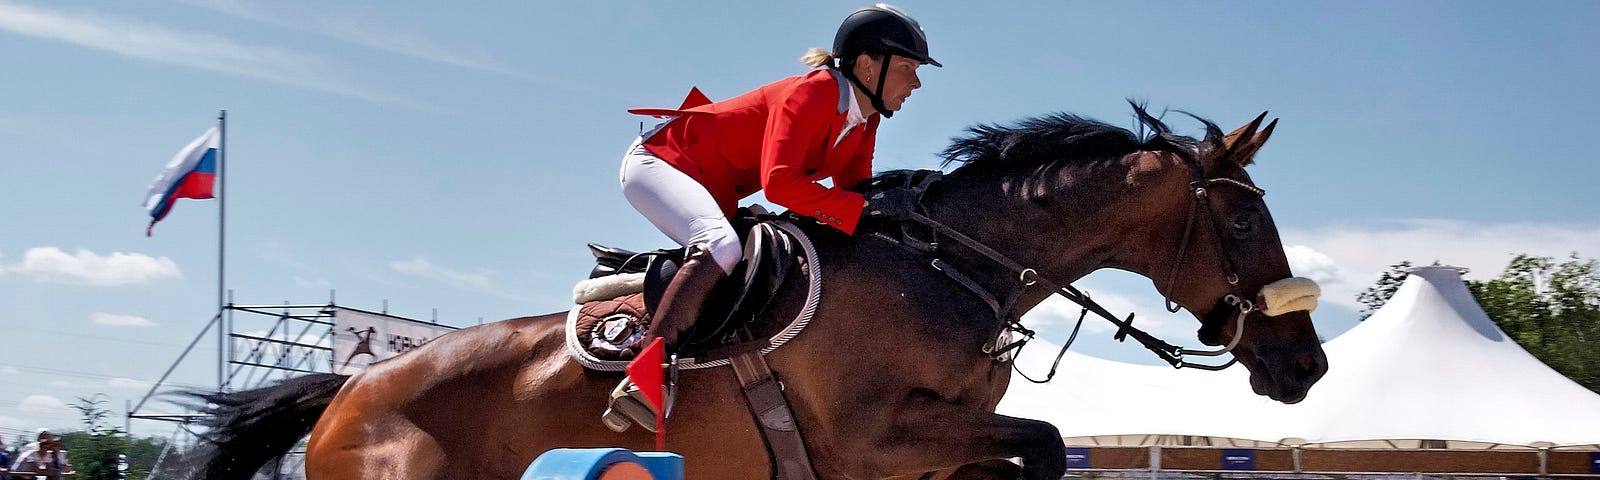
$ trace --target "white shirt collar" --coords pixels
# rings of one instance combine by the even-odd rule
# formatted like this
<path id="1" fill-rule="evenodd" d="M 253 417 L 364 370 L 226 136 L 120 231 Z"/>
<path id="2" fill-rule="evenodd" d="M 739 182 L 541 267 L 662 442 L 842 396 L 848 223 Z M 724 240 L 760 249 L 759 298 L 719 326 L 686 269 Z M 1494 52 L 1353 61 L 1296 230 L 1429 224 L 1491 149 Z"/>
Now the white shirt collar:
<path id="1" fill-rule="evenodd" d="M 855 95 L 855 89 L 851 87 L 851 94 L 849 95 L 846 130 L 866 122 L 860 108 L 857 95 Z"/>
<path id="2" fill-rule="evenodd" d="M 840 134 L 836 139 L 833 145 L 835 148 L 856 127 L 867 122 L 862 113 L 854 87 L 851 87 L 848 97 L 848 106 L 846 122 Z"/>

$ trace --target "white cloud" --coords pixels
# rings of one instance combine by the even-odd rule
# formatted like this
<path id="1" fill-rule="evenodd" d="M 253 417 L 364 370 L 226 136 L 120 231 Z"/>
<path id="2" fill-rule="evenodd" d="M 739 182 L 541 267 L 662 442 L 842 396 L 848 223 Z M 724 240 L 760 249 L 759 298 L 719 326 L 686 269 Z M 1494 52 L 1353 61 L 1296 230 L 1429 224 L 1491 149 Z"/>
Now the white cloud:
<path id="1" fill-rule="evenodd" d="M 94 312 L 90 314 L 90 318 L 93 323 L 98 325 L 116 327 L 153 327 L 157 325 L 153 322 L 143 317 L 128 315 L 122 315 L 99 312 Z"/>
<path id="2" fill-rule="evenodd" d="M 1468 279 L 1485 280 L 1497 277 L 1516 253 L 1563 258 L 1575 251 L 1585 258 L 1600 258 L 1600 225 L 1533 223 L 1484 223 L 1455 220 L 1415 219 L 1329 226 L 1307 229 L 1285 229 L 1282 234 L 1295 274 L 1319 281 L 1324 289 L 1323 301 L 1360 308 L 1354 297 L 1373 284 L 1390 265 L 1409 260 L 1414 264 L 1425 265 L 1437 262 L 1469 268 Z"/>
<path id="3" fill-rule="evenodd" d="M 20 373 L 20 370 L 14 367 L 10 366 L 4 366 L 0 368 L 0 374 L 11 375 Z"/>
<path id="4" fill-rule="evenodd" d="M 77 250 L 75 254 L 68 254 L 57 247 L 35 247 L 26 251 L 21 262 L 6 267 L 7 272 L 23 274 L 42 282 L 99 286 L 115 286 L 142 283 L 156 280 L 182 278 L 176 263 L 165 257 L 151 257 L 143 254 L 116 252 L 103 256 L 84 249 Z"/>
<path id="5" fill-rule="evenodd" d="M 349 12 L 341 13 L 325 6 L 310 12 L 290 12 L 279 2 L 254 2 L 235 0 L 179 0 L 183 3 L 269 26 L 304 32 L 308 32 L 367 48 L 423 61 L 496 74 L 558 88 L 607 98 L 614 97 L 614 93 L 597 90 L 585 84 L 563 81 L 544 75 L 532 74 L 505 63 L 483 48 L 465 48 L 447 45 L 414 31 L 374 23 L 370 15 Z"/>
<path id="6" fill-rule="evenodd" d="M 288 25 L 263 11 L 255 5 L 240 0 L 179 0 L 179 3 L 187 4 L 191 6 L 201 7 L 232 16 L 264 24 L 283 27 Z"/>
<path id="7" fill-rule="evenodd" d="M 106 381 L 106 386 L 113 388 L 136 390 L 143 390 L 148 389 L 155 383 L 150 381 L 140 380 L 125 378 L 113 378 Z"/>
<path id="8" fill-rule="evenodd" d="M 28 423 L 21 419 L 14 417 L 0 415 L 0 429 L 13 430 L 27 430 Z"/>
<path id="9" fill-rule="evenodd" d="M 271 11 L 278 4 L 229 0 L 179 0 L 183 3 L 269 26 L 300 31 L 311 31 L 331 38 L 377 50 L 436 63 L 521 77 L 526 75 L 514 71 L 481 49 L 469 52 L 447 46 L 419 34 L 373 24 L 368 18 L 357 19 L 322 8 L 317 9 L 314 15 L 294 14 L 279 9 Z"/>
<path id="10" fill-rule="evenodd" d="M 1358 310 L 1365 307 L 1356 301 L 1354 292 L 1362 291 L 1376 279 L 1376 275 L 1363 283 L 1359 274 L 1352 273 L 1326 254 L 1306 245 L 1286 245 L 1285 250 L 1294 275 L 1307 278 L 1317 282 L 1323 292 L 1320 302 L 1330 302 Z"/>
<path id="11" fill-rule="evenodd" d="M 481 49 L 467 52 L 448 47 L 417 34 L 368 24 L 341 17 L 321 17 L 320 32 L 331 37 L 373 49 L 437 63 L 507 75 L 527 79 L 532 77 L 512 69 Z"/>
<path id="12" fill-rule="evenodd" d="M 419 256 L 411 260 L 395 261 L 390 262 L 390 267 L 399 272 L 431 278 L 440 282 L 467 288 L 487 288 L 493 284 L 485 273 L 466 273 L 447 267 L 433 264 L 427 258 Z"/>
<path id="13" fill-rule="evenodd" d="M 1311 247 L 1303 245 L 1285 245 L 1285 251 L 1292 271 L 1298 276 L 1305 277 L 1323 283 L 1334 280 L 1340 276 L 1340 268 L 1336 261 Z"/>
<path id="14" fill-rule="evenodd" d="M 48 383 L 48 387 L 49 386 L 56 388 L 71 388 L 75 386 L 73 383 L 65 380 L 53 380 Z"/>
<path id="15" fill-rule="evenodd" d="M 444 266 L 438 266 L 428 259 L 419 256 L 407 261 L 389 261 L 389 267 L 397 272 L 424 278 L 461 290 L 472 291 L 517 301 L 528 301 L 529 295 L 494 281 L 494 272 L 480 272 L 472 274 Z"/>
<path id="16" fill-rule="evenodd" d="M 491 272 L 468 273 L 448 267 L 434 264 L 425 257 L 419 256 L 410 260 L 398 260 L 389 262 L 389 266 L 395 271 L 427 279 L 459 289 L 483 293 L 509 299 L 526 300 L 528 296 L 500 284 L 493 280 Z"/>
<path id="17" fill-rule="evenodd" d="M 144 60 L 206 70 L 347 96 L 372 102 L 417 107 L 411 103 L 358 86 L 335 68 L 334 63 L 315 56 L 278 48 L 238 44 L 228 39 L 212 35 L 179 31 L 145 23 L 84 13 L 68 13 L 12 3 L 0 0 L 0 29 L 22 35 L 64 42 Z"/>
<path id="18" fill-rule="evenodd" d="M 35 394 L 37 395 L 29 395 L 19 402 L 19 410 L 31 413 L 59 413 L 65 411 L 72 411 L 72 407 L 61 400 L 52 396 Z"/>
<path id="19" fill-rule="evenodd" d="M 459 48 L 445 45 L 422 34 L 390 26 L 376 24 L 367 16 L 337 13 L 328 8 L 319 8 L 312 14 L 285 12 L 281 7 L 274 11 L 267 10 L 281 4 L 270 2 L 251 2 L 235 0 L 179 0 L 183 3 L 266 25 L 301 31 L 310 31 L 335 39 L 368 48 L 425 61 L 533 80 L 544 80 L 516 70 L 504 63 L 482 48 Z"/>

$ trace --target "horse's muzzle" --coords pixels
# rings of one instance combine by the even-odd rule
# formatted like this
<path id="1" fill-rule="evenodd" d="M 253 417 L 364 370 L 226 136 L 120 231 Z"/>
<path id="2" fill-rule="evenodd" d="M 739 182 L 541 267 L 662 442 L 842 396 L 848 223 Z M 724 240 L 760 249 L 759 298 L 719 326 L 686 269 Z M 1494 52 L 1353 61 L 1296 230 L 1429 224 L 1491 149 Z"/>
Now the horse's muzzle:
<path id="1" fill-rule="evenodd" d="M 1296 403 L 1304 399 L 1313 385 L 1319 381 L 1326 372 L 1328 367 L 1326 356 L 1319 344 L 1309 350 L 1294 353 L 1280 349 L 1258 351 L 1254 359 L 1257 367 L 1251 370 L 1250 383 L 1255 393 L 1266 396 L 1282 403 L 1291 404 Z"/>

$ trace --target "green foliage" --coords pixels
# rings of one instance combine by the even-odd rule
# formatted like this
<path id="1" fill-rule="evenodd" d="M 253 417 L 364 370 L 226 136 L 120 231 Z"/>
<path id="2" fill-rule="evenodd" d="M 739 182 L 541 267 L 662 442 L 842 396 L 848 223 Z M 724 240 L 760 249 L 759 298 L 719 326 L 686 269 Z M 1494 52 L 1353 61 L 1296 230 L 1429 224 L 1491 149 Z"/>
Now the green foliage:
<path id="1" fill-rule="evenodd" d="M 69 433 L 63 436 L 63 440 L 70 453 L 71 462 L 78 472 L 78 478 L 86 480 L 113 480 L 121 478 L 118 471 L 119 457 L 126 448 L 126 439 L 121 429 L 105 427 L 104 421 L 111 413 L 103 406 L 106 402 L 104 394 L 96 394 L 90 397 L 81 397 L 71 406 L 80 411 L 85 431 Z"/>
<path id="2" fill-rule="evenodd" d="M 1469 288 L 1488 314 L 1506 333 L 1543 362 L 1592 391 L 1600 392 L 1600 348 L 1594 347 L 1600 340 L 1600 263 L 1593 259 L 1581 259 L 1574 253 L 1558 264 L 1552 257 L 1536 257 L 1518 254 L 1499 278 L 1485 282 L 1468 282 Z"/>
<path id="3" fill-rule="evenodd" d="M 1374 286 L 1357 295 L 1357 301 L 1367 307 L 1361 311 L 1359 320 L 1363 321 L 1383 306 L 1396 291 L 1406 276 L 1412 265 L 1408 260 L 1391 265 L 1389 269 L 1381 274 Z"/>
<path id="4" fill-rule="evenodd" d="M 119 478 L 117 470 L 118 456 L 125 448 L 126 439 L 117 428 L 94 433 L 81 431 L 62 434 L 63 441 L 70 454 L 69 459 L 78 473 L 78 478 L 88 480 L 114 480 Z"/>
<path id="5" fill-rule="evenodd" d="M 143 480 L 148 474 L 166 446 L 166 439 L 152 437 L 140 438 L 131 438 L 127 440 L 125 452 L 129 466 L 128 474 L 126 478 Z M 163 461 L 161 472 L 154 478 L 159 479 L 165 479 L 174 478 L 175 470 L 172 466 L 178 457 L 177 452 L 169 452 Z"/>
<path id="6" fill-rule="evenodd" d="M 80 412 L 85 430 L 62 435 L 63 443 L 69 452 L 69 459 L 78 473 L 77 479 L 88 480 L 142 479 L 147 476 L 153 464 L 165 446 L 165 441 L 157 438 L 130 438 L 119 428 L 105 426 L 105 421 L 112 413 L 103 406 L 106 401 L 102 393 L 89 397 L 80 397 L 72 406 Z M 118 466 L 123 460 L 122 455 L 126 455 L 127 470 L 119 475 Z M 173 458 L 170 454 L 168 460 Z"/>
<path id="7" fill-rule="evenodd" d="M 103 407 L 106 395 L 102 393 L 97 393 L 89 397 L 78 397 L 78 402 L 72 405 L 73 408 L 79 410 L 82 417 L 82 421 L 88 432 L 93 433 L 99 432 L 103 427 L 104 420 L 110 415 L 110 411 Z"/>

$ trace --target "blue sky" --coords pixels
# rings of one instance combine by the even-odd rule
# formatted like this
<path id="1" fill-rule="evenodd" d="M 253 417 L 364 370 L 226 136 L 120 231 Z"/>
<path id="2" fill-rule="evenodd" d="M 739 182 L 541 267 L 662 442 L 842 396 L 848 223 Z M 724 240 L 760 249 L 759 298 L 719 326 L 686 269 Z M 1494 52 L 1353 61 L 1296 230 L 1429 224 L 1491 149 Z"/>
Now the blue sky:
<path id="1" fill-rule="evenodd" d="M 339 304 L 421 318 L 459 325 L 566 309 L 571 285 L 589 269 L 586 241 L 646 250 L 669 242 L 627 206 L 616 187 L 617 162 L 642 120 L 623 111 L 632 106 L 674 106 L 694 84 L 717 100 L 804 70 L 797 57 L 808 47 L 830 45 L 834 28 L 857 2 L 529 2 L 473 8 L 422 2 L 337 2 L 223 0 L 55 2 L 0 0 L 0 309 L 0 433 L 75 426 L 74 399 L 103 392 L 117 414 L 166 368 L 215 311 L 217 203 L 182 201 L 148 239 L 140 197 L 169 157 L 228 110 L 228 283 L 239 303 L 324 303 L 335 288 Z M 1251 173 L 1264 189 L 1298 274 L 1322 281 L 1327 294 L 1316 318 L 1325 339 L 1355 324 L 1354 296 L 1390 263 L 1439 261 L 1473 268 L 1469 278 L 1492 278 L 1516 252 L 1600 257 L 1600 218 L 1591 185 L 1599 176 L 1588 118 L 1600 108 L 1597 92 L 1600 5 L 1584 2 L 1068 2 L 904 2 L 924 25 L 942 69 L 923 69 L 924 86 L 880 132 L 877 168 L 937 168 L 935 153 L 965 126 L 1065 110 L 1130 126 L 1125 97 L 1198 113 L 1231 130 L 1266 110 L 1282 121 Z M 1117 311 L 1134 311 L 1158 332 L 1188 340 L 1194 323 L 1164 314 L 1148 280 L 1106 271 L 1079 283 Z M 1112 343 L 1106 328 L 1094 324 L 1078 344 L 1086 354 L 1149 363 L 1137 347 Z M 215 342 L 205 342 L 173 377 L 182 385 L 214 385 Z M 1077 310 L 1048 302 L 1028 319 L 1058 342 Z M 166 434 L 166 425 L 134 423 L 136 434 Z M 1171 123 L 1194 135 L 1199 126 L 1173 115 Z"/>

